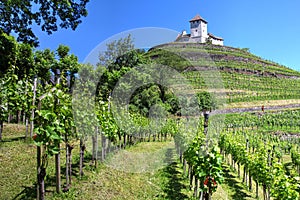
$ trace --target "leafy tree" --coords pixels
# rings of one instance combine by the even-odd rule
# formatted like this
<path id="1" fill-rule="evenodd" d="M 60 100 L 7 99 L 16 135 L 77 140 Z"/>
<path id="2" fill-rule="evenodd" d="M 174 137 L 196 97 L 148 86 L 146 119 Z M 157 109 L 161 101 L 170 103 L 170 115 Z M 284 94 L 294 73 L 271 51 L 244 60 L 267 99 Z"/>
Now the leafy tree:
<path id="1" fill-rule="evenodd" d="M 209 111 L 213 110 L 217 108 L 216 100 L 214 98 L 209 92 L 205 91 L 206 92 L 201 92 L 197 94 L 199 106 L 200 108 L 200 110 L 205 111 Z"/>
<path id="2" fill-rule="evenodd" d="M 130 106 L 130 110 L 134 112 L 138 112 L 145 116 L 148 114 L 149 110 L 151 107 L 153 105 L 162 103 L 162 101 L 160 98 L 160 91 L 158 86 L 153 84 L 152 84 L 149 86 L 145 85 L 145 86 L 137 90 L 133 95 L 131 99 Z"/>
<path id="3" fill-rule="evenodd" d="M 41 51 L 35 51 L 29 44 L 23 43 L 17 43 L 14 37 L 8 35 L 4 33 L 0 33 L 0 56 L 1 54 L 0 61 L 1 68 L 0 71 L 0 76 L 2 76 L 9 71 L 7 69 L 12 69 L 17 76 L 19 80 L 28 78 L 32 78 L 35 75 L 48 81 L 50 77 L 50 69 L 54 62 L 55 58 L 54 52 L 52 52 L 48 49 Z"/>
<path id="4" fill-rule="evenodd" d="M 0 56 L 1 54 L 0 61 L 1 68 L 0 71 L 0 77 L 7 73 L 9 69 L 13 70 L 13 73 L 18 76 L 18 80 L 22 80 L 32 78 L 36 75 L 44 81 L 49 81 L 50 77 L 50 69 L 53 65 L 55 60 L 55 56 L 54 52 L 53 52 L 48 49 L 41 51 L 35 51 L 29 44 L 23 43 L 17 43 L 14 37 L 8 35 L 4 33 L 0 33 Z"/>
<path id="5" fill-rule="evenodd" d="M 102 75 L 97 89 L 97 93 L 101 99 L 107 101 L 110 94 L 113 90 L 116 84 L 121 77 L 133 68 L 142 64 L 146 63 L 147 61 L 143 56 L 144 52 L 140 50 L 132 50 L 131 45 L 127 44 L 129 41 L 124 39 L 124 45 L 122 42 L 121 38 L 117 43 L 113 42 L 113 47 L 110 48 L 114 49 L 104 53 L 105 57 L 105 62 L 102 62 L 100 57 L 100 63 L 105 64 L 106 68 Z M 113 57 L 120 54 L 118 53 L 124 52 L 124 54 L 116 58 Z M 111 44 L 108 44 L 108 49 Z M 130 40 L 131 44 L 134 42 Z M 119 48 L 123 50 L 118 51 Z M 110 60 L 114 58 L 116 60 Z M 125 50 L 127 47 L 127 51 Z"/>
<path id="6" fill-rule="evenodd" d="M 2 116 L 0 121 L 7 120 L 3 118 L 8 114 L 17 114 L 18 118 L 17 118 L 20 123 L 21 114 L 23 110 L 24 118 L 28 114 L 30 107 L 31 95 L 30 91 L 31 87 L 31 80 L 32 74 L 34 67 L 33 50 L 31 46 L 27 44 L 23 43 L 17 43 L 13 37 L 8 35 L 4 33 L 0 33 L 0 40 L 1 45 L 0 54 L 1 54 L 0 63 L 1 67 L 0 74 L 2 85 L 3 85 L 1 98 Z"/>
<path id="7" fill-rule="evenodd" d="M 211 111 L 212 110 L 217 108 L 216 100 L 214 98 L 209 92 L 205 91 L 197 94 L 198 97 L 198 101 L 200 109 L 201 110 L 203 111 L 204 119 L 204 133 L 207 134 L 207 133 L 209 114 Z"/>
<path id="8" fill-rule="evenodd" d="M 119 39 L 107 44 L 107 49 L 105 52 L 101 52 L 99 55 L 99 61 L 98 65 L 102 65 L 107 67 L 111 64 L 116 62 L 117 58 L 119 58 L 129 52 L 134 50 L 134 45 L 133 40 L 130 34 L 127 37 Z M 122 64 L 128 64 L 128 62 L 126 63 L 123 62 Z"/>
<path id="9" fill-rule="evenodd" d="M 34 56 L 33 49 L 29 44 L 23 43 L 18 43 L 17 48 L 16 60 L 15 65 L 16 66 L 15 73 L 18 77 L 19 81 L 20 79 L 24 79 L 28 76 L 29 77 L 33 77 L 34 75 L 34 67 L 35 69 L 34 62 Z"/>
<path id="10" fill-rule="evenodd" d="M 58 61 L 54 63 L 51 67 L 51 70 L 55 75 L 57 78 L 59 74 L 57 74 L 59 69 L 59 71 L 63 77 L 62 81 L 64 81 L 62 84 L 66 87 L 72 88 L 73 85 L 75 81 L 75 75 L 78 71 L 80 67 L 80 65 L 78 62 L 78 57 L 73 54 L 69 54 L 70 48 L 67 46 L 63 45 L 59 45 L 59 46 L 56 51 L 57 57 L 58 57 Z"/>
<path id="11" fill-rule="evenodd" d="M 41 50 L 35 51 L 34 56 L 34 70 L 33 74 L 36 74 L 42 82 L 43 83 L 48 83 L 51 77 L 50 70 L 52 68 L 56 61 L 55 60 L 55 53 L 49 49 L 44 49 L 46 50 L 39 51 Z"/>
<path id="12" fill-rule="evenodd" d="M 154 77 L 144 75 L 148 72 L 142 73 L 133 70 L 136 67 L 145 64 L 151 64 L 150 57 L 144 50 L 134 49 L 133 40 L 129 34 L 128 36 L 107 44 L 107 50 L 100 54 L 98 66 L 104 65 L 107 70 L 103 74 L 99 82 L 98 93 L 100 98 L 106 102 L 120 78 L 130 71 L 130 78 L 128 79 L 126 87 L 131 87 L 137 83 L 134 81 L 139 81 L 140 88 L 136 89 L 130 100 L 130 111 L 138 112 L 145 116 L 148 115 L 148 112 L 151 106 L 158 103 L 163 103 L 165 108 L 173 113 L 178 112 L 178 101 L 170 91 L 162 84 L 151 83 L 151 84 L 145 83 L 154 80 L 164 80 L 159 73 Z M 152 68 L 148 70 L 151 75 L 152 73 Z"/>
<path id="13" fill-rule="evenodd" d="M 0 31 L 0 67 L 1 65 L 0 73 L 0 77 L 4 75 L 10 67 L 12 65 L 13 65 L 16 59 L 15 58 L 17 50 L 17 43 L 14 38 L 13 36 L 10 36 L 2 32 L 2 34 Z"/>
<path id="14" fill-rule="evenodd" d="M 13 32 L 18 35 L 18 41 L 21 41 L 37 46 L 38 42 L 38 39 L 32 30 L 32 26 L 35 24 L 41 27 L 42 31 L 44 31 L 50 34 L 58 30 L 58 26 L 61 28 L 70 28 L 74 31 L 81 22 L 81 18 L 87 16 L 86 6 L 89 0 L 76 0 L 60 1 L 52 0 L 48 1 L 38 0 L 11 0 L 7 1 L 0 1 L 0 32 L 3 32 L 9 34 Z"/>

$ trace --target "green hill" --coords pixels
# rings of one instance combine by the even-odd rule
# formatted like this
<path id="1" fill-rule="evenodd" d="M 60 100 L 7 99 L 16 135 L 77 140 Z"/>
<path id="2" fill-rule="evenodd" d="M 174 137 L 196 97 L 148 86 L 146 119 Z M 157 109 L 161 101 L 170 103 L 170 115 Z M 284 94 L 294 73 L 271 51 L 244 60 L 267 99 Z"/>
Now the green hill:
<path id="1" fill-rule="evenodd" d="M 222 80 L 223 87 L 212 91 L 225 99 L 227 103 L 245 103 L 261 101 L 266 102 L 280 100 L 279 104 L 286 104 L 288 99 L 297 104 L 300 96 L 300 72 L 294 70 L 276 63 L 262 58 L 250 53 L 248 49 L 233 48 L 233 47 L 194 43 L 168 43 L 153 47 L 148 52 L 148 56 L 159 63 L 172 67 L 181 72 L 190 82 L 193 86 L 195 90 L 204 90 L 214 88 L 214 80 L 210 81 L 204 81 L 209 79 L 209 75 L 213 79 L 216 73 L 219 73 L 218 78 Z"/>

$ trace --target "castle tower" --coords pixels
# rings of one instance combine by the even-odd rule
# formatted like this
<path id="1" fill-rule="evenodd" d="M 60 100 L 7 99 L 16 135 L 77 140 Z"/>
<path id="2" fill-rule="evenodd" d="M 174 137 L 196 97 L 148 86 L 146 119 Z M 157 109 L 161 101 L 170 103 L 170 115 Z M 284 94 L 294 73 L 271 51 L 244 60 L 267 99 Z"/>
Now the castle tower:
<path id="1" fill-rule="evenodd" d="M 195 42 L 205 43 L 208 37 L 207 26 L 207 21 L 203 19 L 200 15 L 196 15 L 194 18 L 189 21 L 190 22 L 191 38 L 192 41 Z"/>
<path id="2" fill-rule="evenodd" d="M 210 41 L 211 44 L 215 45 L 219 45 L 223 46 L 224 44 L 224 39 L 220 37 L 218 37 L 208 32 L 207 27 L 208 27 L 207 23 L 208 24 L 206 20 L 201 17 L 200 15 L 196 15 L 194 18 L 189 21 L 190 23 L 190 34 L 187 34 L 186 31 L 183 31 L 180 35 L 179 33 L 175 41 L 176 42 L 197 43 L 205 43 Z"/>

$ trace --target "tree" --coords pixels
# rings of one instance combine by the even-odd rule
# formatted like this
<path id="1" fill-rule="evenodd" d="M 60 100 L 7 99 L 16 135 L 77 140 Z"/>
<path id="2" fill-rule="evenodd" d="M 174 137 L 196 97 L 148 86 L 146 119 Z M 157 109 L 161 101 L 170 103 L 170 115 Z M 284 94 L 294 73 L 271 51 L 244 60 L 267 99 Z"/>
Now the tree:
<path id="1" fill-rule="evenodd" d="M 99 61 L 98 65 L 102 65 L 107 67 L 111 64 L 116 62 L 117 58 L 118 58 L 131 51 L 135 49 L 134 48 L 133 40 L 130 34 L 128 36 L 124 38 L 120 38 L 119 40 L 115 40 L 107 45 L 107 49 L 105 52 L 101 52 L 99 56 Z"/>
<path id="2" fill-rule="evenodd" d="M 38 44 L 38 39 L 32 30 L 32 26 L 35 24 L 41 27 L 42 31 L 44 31 L 50 34 L 58 30 L 58 26 L 65 29 L 70 28 L 74 31 L 81 22 L 81 17 L 86 17 L 88 13 L 86 9 L 86 6 L 89 0 L 73 0 L 63 1 L 51 0 L 47 1 L 39 0 L 10 0 L 8 1 L 0 1 L 0 31 L 1 35 L 3 32 L 9 34 L 13 32 L 17 34 L 17 40 L 21 41 L 37 46 Z"/>
<path id="3" fill-rule="evenodd" d="M 48 82 L 50 79 L 51 74 L 50 73 L 50 69 L 52 68 L 56 61 L 55 60 L 55 53 L 49 49 L 46 49 L 42 51 L 35 51 L 34 56 L 34 70 L 33 74 L 36 74 L 42 82 L 42 84 L 48 83 Z"/>
<path id="4" fill-rule="evenodd" d="M 207 134 L 208 124 L 209 114 L 211 111 L 212 110 L 217 108 L 217 105 L 215 100 L 211 94 L 209 92 L 205 91 L 197 94 L 198 98 L 198 102 L 199 104 L 200 110 L 202 110 L 204 117 L 204 132 L 205 136 Z"/>
<path id="5" fill-rule="evenodd" d="M 18 77 L 19 80 L 24 79 L 28 76 L 29 77 L 33 77 L 34 75 L 34 67 L 35 69 L 34 62 L 34 54 L 33 49 L 29 44 L 23 43 L 18 43 L 17 46 L 17 51 L 15 65 L 16 66 L 15 73 Z"/>
<path id="6" fill-rule="evenodd" d="M 17 43 L 14 38 L 13 36 L 10 36 L 4 33 L 1 33 L 0 31 L 0 67 L 1 65 L 0 73 L 0 77 L 4 75 L 10 67 L 15 61 L 16 54 L 17 50 Z"/>
<path id="7" fill-rule="evenodd" d="M 147 62 L 144 56 L 144 51 L 136 49 L 134 49 L 133 39 L 132 39 L 130 34 L 127 37 L 119 39 L 119 40 L 111 42 L 112 43 L 107 44 L 107 51 L 100 53 L 99 58 L 98 68 L 105 67 L 105 69 L 102 75 L 97 88 L 97 93 L 102 100 L 107 101 L 110 94 L 113 90 L 116 84 L 121 77 L 134 67 Z"/>
<path id="8" fill-rule="evenodd" d="M 75 82 L 75 75 L 78 71 L 80 67 L 80 65 L 78 62 L 78 57 L 73 54 L 69 54 L 70 48 L 67 46 L 63 45 L 59 45 L 59 46 L 56 51 L 56 56 L 57 54 L 58 61 L 54 63 L 51 67 L 51 70 L 54 74 L 56 78 L 62 78 L 62 85 L 69 88 L 70 91 L 72 87 Z M 61 74 L 56 74 L 59 72 Z M 62 75 L 62 77 L 58 76 Z"/>
<path id="9" fill-rule="evenodd" d="M 0 51 L 0 62 L 1 68 L 0 73 L 2 88 L 2 94 L 0 98 L 1 110 L 1 116 L 0 124 L 5 120 L 4 118 L 7 114 L 11 115 L 18 111 L 18 124 L 20 121 L 21 114 L 23 110 L 23 116 L 28 115 L 30 98 L 30 87 L 31 83 L 30 79 L 34 70 L 34 61 L 33 50 L 31 46 L 27 44 L 23 43 L 17 43 L 14 37 L 8 35 L 4 33 L 0 33 L 0 42 L 1 46 Z"/>

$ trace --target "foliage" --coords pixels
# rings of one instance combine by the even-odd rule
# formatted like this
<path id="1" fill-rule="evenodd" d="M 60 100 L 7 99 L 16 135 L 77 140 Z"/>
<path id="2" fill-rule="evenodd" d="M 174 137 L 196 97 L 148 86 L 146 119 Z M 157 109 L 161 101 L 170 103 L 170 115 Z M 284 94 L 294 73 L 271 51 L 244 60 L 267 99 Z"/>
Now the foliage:
<path id="1" fill-rule="evenodd" d="M 126 38 L 122 38 L 117 41 L 114 41 L 108 44 L 107 45 L 107 49 L 104 53 L 100 54 L 99 59 L 98 67 L 105 66 L 106 68 L 101 77 L 97 89 L 97 95 L 99 95 L 99 99 L 103 101 L 107 101 L 112 92 L 116 85 L 119 79 L 128 72 L 135 67 L 139 66 L 139 65 L 147 63 L 147 61 L 144 57 L 144 52 L 139 50 L 134 49 L 133 40 L 129 34 Z"/>
<path id="2" fill-rule="evenodd" d="M 246 52 L 249 53 L 250 53 L 250 48 L 241 48 L 241 50 Z"/>
<path id="3" fill-rule="evenodd" d="M 218 153 L 216 148 L 212 148 L 209 152 L 203 152 L 203 154 L 200 153 L 198 160 L 196 162 L 195 176 L 200 180 L 200 189 L 211 194 L 217 190 L 218 184 L 221 184 L 224 180 L 222 163 L 223 163 L 221 155 Z"/>
<path id="4" fill-rule="evenodd" d="M 200 92 L 202 93 L 197 93 L 198 101 L 200 109 L 201 110 L 205 110 L 210 111 L 216 109 L 217 107 L 216 101 L 212 95 L 208 92 Z"/>
<path id="5" fill-rule="evenodd" d="M 23 43 L 18 43 L 17 48 L 16 60 L 15 65 L 16 66 L 15 73 L 18 77 L 20 79 L 25 79 L 26 76 L 33 77 L 34 73 L 35 66 L 34 65 L 34 56 L 33 49 L 29 44 Z"/>
<path id="6" fill-rule="evenodd" d="M 274 136 L 268 136 L 261 134 L 253 134 L 237 132 L 236 133 L 230 132 L 225 132 L 221 134 L 221 138 L 219 144 L 222 151 L 225 152 L 225 155 L 231 154 L 235 161 L 249 169 L 249 171 L 254 180 L 261 184 L 266 193 L 266 188 L 271 188 L 271 195 L 277 199 L 299 199 L 299 193 L 298 189 L 299 185 L 297 176 L 292 174 L 288 175 L 283 165 L 278 160 L 282 158 L 276 154 L 278 154 L 275 146 L 281 147 L 281 141 L 277 140 Z M 246 142 L 248 138 L 249 144 Z"/>
<path id="7" fill-rule="evenodd" d="M 75 82 L 75 74 L 79 71 L 80 65 L 78 62 L 78 57 L 73 54 L 69 54 L 70 48 L 67 46 L 63 45 L 59 45 L 59 46 L 56 51 L 56 54 L 58 58 L 58 61 L 54 62 L 54 63 L 51 68 L 51 71 L 58 77 L 57 70 L 61 71 L 60 72 L 62 77 L 62 84 L 64 87 L 68 87 L 70 89 L 72 88 Z"/>
<path id="8" fill-rule="evenodd" d="M 274 188 L 272 191 L 272 193 L 275 199 L 277 200 L 281 199 L 292 200 L 298 199 L 300 198 L 299 191 L 299 185 L 300 187 L 299 181 L 299 177 L 296 178 L 296 177 L 286 175 L 284 169 L 283 171 L 283 166 L 280 165 L 282 164 L 276 164 L 274 167 L 273 173 L 274 175 Z"/>
<path id="9" fill-rule="evenodd" d="M 89 65 L 81 65 L 79 69 L 78 77 L 75 82 L 75 84 L 72 95 L 72 106 L 74 117 L 75 122 L 77 129 L 77 133 L 80 139 L 85 140 L 88 135 L 92 135 L 94 132 L 94 127 L 98 125 L 96 114 L 97 105 L 96 100 L 96 86 L 99 75 L 93 68 L 93 66 Z"/>
<path id="10" fill-rule="evenodd" d="M 15 58 L 17 50 L 17 44 L 13 36 L 10 36 L 2 32 L 0 32 L 0 56 L 0 64 L 1 68 L 0 73 L 0 77 L 3 76 L 4 72 L 5 74 L 8 68 L 9 69 L 12 64 L 13 66 L 15 62 Z"/>
<path id="11" fill-rule="evenodd" d="M 35 51 L 34 58 L 34 69 L 32 69 L 34 74 L 35 74 L 39 77 L 41 81 L 46 82 L 50 80 L 50 70 L 53 66 L 55 63 L 55 53 L 49 49 L 44 49 L 46 50 L 39 50 Z"/>
<path id="12" fill-rule="evenodd" d="M 100 101 L 98 107 L 97 116 L 100 123 L 100 125 L 102 133 L 103 134 L 112 141 L 115 141 L 117 137 L 119 132 L 121 131 L 116 123 L 116 122 L 112 113 L 109 109 L 108 107 L 109 107 L 107 102 Z"/>
<path id="13" fill-rule="evenodd" d="M 107 67 L 113 63 L 117 62 L 118 63 L 123 65 L 128 63 L 123 63 L 121 58 L 118 62 L 117 59 L 125 55 L 126 54 L 131 56 L 130 50 L 131 51 L 135 50 L 134 49 L 134 45 L 133 40 L 130 34 L 128 36 L 124 38 L 120 38 L 119 40 L 115 40 L 110 43 L 107 44 L 107 48 L 105 52 L 100 52 L 98 65 L 102 65 Z M 130 62 L 134 62 L 132 59 Z"/>
<path id="14" fill-rule="evenodd" d="M 62 28 L 70 28 L 74 31 L 81 22 L 81 18 L 87 16 L 86 4 L 90 1 L 88 0 L 79 0 L 59 1 L 25 0 L 21 1 L 17 0 L 12 0 L 8 1 L 0 1 L 0 31 L 9 34 L 13 32 L 18 35 L 18 41 L 22 41 L 36 46 L 38 44 L 38 40 L 32 29 L 32 25 L 36 24 L 41 27 L 42 31 L 44 31 L 50 34 L 58 30 L 58 25 Z"/>
<path id="15" fill-rule="evenodd" d="M 208 45 L 212 45 L 212 40 L 210 37 L 206 38 L 205 44 L 206 43 Z"/>
<path id="16" fill-rule="evenodd" d="M 1 116 L 0 120 L 3 121 L 7 119 L 8 118 L 6 118 L 9 113 L 15 113 L 18 111 L 23 111 L 28 115 L 29 112 L 31 107 L 32 95 L 31 86 L 32 88 L 32 83 L 28 80 L 24 78 L 25 79 L 22 79 L 18 80 L 18 76 L 13 72 L 15 72 L 14 68 L 12 68 L 3 76 L 5 77 L 0 78 L 2 89 L 0 97 L 1 112 Z"/>
<path id="17" fill-rule="evenodd" d="M 62 140 L 64 135 L 71 133 L 74 126 L 73 117 L 71 106 L 71 95 L 67 94 L 62 90 L 55 87 L 48 90 L 40 101 L 41 108 L 36 111 L 36 117 L 35 121 L 36 127 L 34 131 L 35 132 L 34 141 L 37 146 L 43 146 L 45 149 L 44 155 L 51 156 L 58 153 L 61 150 L 58 147 Z"/>
<path id="18" fill-rule="evenodd" d="M 181 72 L 187 67 L 185 66 L 190 66 L 191 64 L 188 59 L 186 59 L 184 55 L 185 54 L 181 55 L 181 50 L 179 49 L 174 49 L 176 50 L 169 49 L 171 50 L 160 48 L 156 48 L 158 49 L 151 49 L 146 53 L 146 57 L 151 58 L 152 62 L 163 65 L 163 66 L 167 66 L 177 70 L 180 72 Z"/>
<path id="19" fill-rule="evenodd" d="M 4 33 L 1 33 L 0 40 L 1 47 L 0 52 L 1 56 L 0 60 L 1 68 L 0 73 L 0 77 L 2 76 L 10 70 L 13 70 L 13 73 L 18 76 L 18 80 L 24 80 L 29 78 L 33 78 L 35 74 L 44 81 L 49 81 L 50 77 L 50 73 L 49 69 L 54 66 L 55 61 L 55 57 L 54 52 L 52 52 L 48 49 L 42 51 L 40 50 L 35 51 L 29 44 L 23 43 L 17 43 L 13 37 L 8 35 Z"/>
<path id="20" fill-rule="evenodd" d="M 8 103 L 7 92 L 9 83 L 4 78 L 0 78 L 0 86 L 1 90 L 0 97 L 0 120 L 2 123 L 7 119 L 8 111 Z"/>

